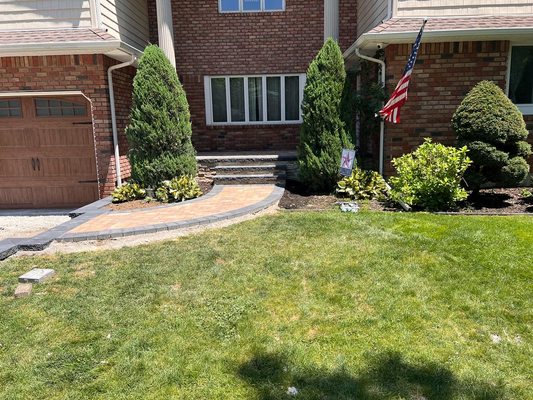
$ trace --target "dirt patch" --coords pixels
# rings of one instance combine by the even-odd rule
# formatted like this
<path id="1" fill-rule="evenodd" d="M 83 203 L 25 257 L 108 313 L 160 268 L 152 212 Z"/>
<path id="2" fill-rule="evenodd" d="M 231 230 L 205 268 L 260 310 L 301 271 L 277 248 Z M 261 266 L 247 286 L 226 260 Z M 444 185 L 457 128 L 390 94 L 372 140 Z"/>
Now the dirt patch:
<path id="1" fill-rule="evenodd" d="M 334 195 L 324 194 L 313 194 L 309 192 L 307 188 L 299 182 L 288 180 L 286 183 L 285 191 L 283 196 L 279 203 L 279 207 L 283 209 L 296 210 L 323 210 L 332 209 L 338 200 Z"/>
<path id="2" fill-rule="evenodd" d="M 135 209 L 143 209 L 157 207 L 166 204 L 155 200 L 148 201 L 144 200 L 136 200 L 128 202 L 115 204 L 112 203 L 105 207 L 105 209 L 113 211 L 127 211 Z M 203 178 L 198 178 L 197 181 L 203 194 L 201 195 L 205 195 L 211 191 L 213 186 L 213 182 L 211 179 Z"/>
<path id="3" fill-rule="evenodd" d="M 462 205 L 458 211 L 466 213 L 483 213 L 490 214 L 499 213 L 503 214 L 524 213 L 533 213 L 533 197 L 526 198 L 523 196 L 524 188 L 499 188 L 495 189 L 482 189 L 479 194 L 470 196 L 468 200 Z"/>

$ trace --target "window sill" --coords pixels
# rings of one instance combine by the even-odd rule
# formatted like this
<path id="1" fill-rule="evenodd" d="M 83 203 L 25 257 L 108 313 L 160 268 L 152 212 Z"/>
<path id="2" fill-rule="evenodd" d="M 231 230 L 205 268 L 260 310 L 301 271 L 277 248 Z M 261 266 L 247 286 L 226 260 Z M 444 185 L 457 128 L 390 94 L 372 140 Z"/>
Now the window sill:
<path id="1" fill-rule="evenodd" d="M 267 122 L 258 122 L 254 123 L 248 122 L 237 123 L 239 122 L 229 123 L 210 123 L 206 125 L 209 127 L 266 127 L 270 126 L 291 125 L 301 125 L 303 121 L 269 121 Z"/>
<path id="2" fill-rule="evenodd" d="M 517 104 L 517 106 L 524 116 L 525 115 L 533 115 L 533 104 Z"/>

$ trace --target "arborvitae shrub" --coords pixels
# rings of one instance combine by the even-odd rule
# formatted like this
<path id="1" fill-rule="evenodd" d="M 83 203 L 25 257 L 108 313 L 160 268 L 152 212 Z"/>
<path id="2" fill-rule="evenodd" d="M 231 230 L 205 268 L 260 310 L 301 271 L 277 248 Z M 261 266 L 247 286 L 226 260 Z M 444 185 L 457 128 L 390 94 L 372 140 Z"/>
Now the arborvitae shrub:
<path id="1" fill-rule="evenodd" d="M 332 191 L 337 183 L 342 148 L 351 146 L 346 134 L 341 115 L 340 106 L 346 75 L 342 53 L 337 43 L 333 39 L 328 39 L 311 64 L 307 72 L 307 82 L 304 90 L 303 109 L 303 122 L 300 134 L 300 143 L 298 149 L 299 173 L 301 181 L 314 191 Z"/>
<path id="2" fill-rule="evenodd" d="M 146 48 L 140 61 L 133 85 L 133 103 L 130 123 L 126 130 L 130 149 L 129 158 L 132 170 L 132 178 L 143 186 L 156 188 L 160 182 L 184 175 L 195 176 L 197 171 L 195 152 L 191 140 L 192 133 L 189 108 L 186 96 L 175 70 L 159 47 L 151 45 Z"/>
<path id="3" fill-rule="evenodd" d="M 495 83 L 487 81 L 481 81 L 469 92 L 456 111 L 452 119 L 452 126 L 458 136 L 458 146 L 466 146 L 469 150 L 468 155 L 474 162 L 465 175 L 469 187 L 474 190 L 479 190 L 480 186 L 488 182 L 504 186 L 512 186 L 517 184 L 527 176 L 529 168 L 525 158 L 531 154 L 531 147 L 526 141 L 528 134 L 522 114 L 519 110 Z"/>

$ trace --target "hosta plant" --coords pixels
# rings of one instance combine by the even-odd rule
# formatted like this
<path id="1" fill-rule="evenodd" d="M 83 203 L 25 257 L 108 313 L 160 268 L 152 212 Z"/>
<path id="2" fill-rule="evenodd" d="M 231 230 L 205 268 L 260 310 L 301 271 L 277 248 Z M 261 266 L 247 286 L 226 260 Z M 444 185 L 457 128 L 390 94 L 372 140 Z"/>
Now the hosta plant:
<path id="1" fill-rule="evenodd" d="M 336 191 L 337 195 L 357 200 L 382 199 L 386 198 L 386 183 L 381 175 L 374 171 L 363 170 L 355 166 L 351 176 L 345 178 L 338 182 Z"/>
<path id="2" fill-rule="evenodd" d="M 184 175 L 184 176 L 177 177 L 170 180 L 166 180 L 162 182 L 160 187 L 156 191 L 155 195 L 158 200 L 165 203 L 170 203 L 183 201 L 201 196 L 202 192 L 195 178 L 191 176 Z"/>
<path id="3" fill-rule="evenodd" d="M 131 201 L 144 199 L 146 196 L 146 190 L 142 188 L 139 184 L 135 183 L 125 183 L 125 184 L 115 189 L 112 195 L 112 203 L 121 203 Z"/>

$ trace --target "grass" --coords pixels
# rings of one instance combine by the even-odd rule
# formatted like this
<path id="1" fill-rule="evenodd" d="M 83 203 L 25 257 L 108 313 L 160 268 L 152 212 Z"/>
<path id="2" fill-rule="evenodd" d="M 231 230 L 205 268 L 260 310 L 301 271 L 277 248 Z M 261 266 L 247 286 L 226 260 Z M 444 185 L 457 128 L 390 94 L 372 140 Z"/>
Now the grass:
<path id="1" fill-rule="evenodd" d="M 13 259 L 0 265 L 0 399 L 285 399 L 288 387 L 297 387 L 299 399 L 533 399 L 532 302 L 532 265 L 533 219 L 520 217 L 455 217 L 424 214 L 378 213 L 342 214 L 334 211 L 322 213 L 283 213 L 166 243 L 121 250 L 57 256 Z M 55 268 L 59 274 L 52 281 L 35 287 L 30 299 L 12 299 L 17 277 L 35 265 Z"/>

